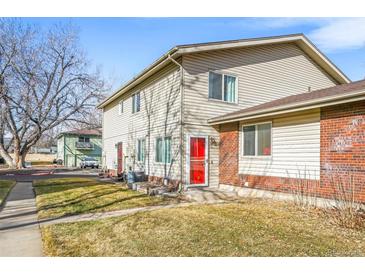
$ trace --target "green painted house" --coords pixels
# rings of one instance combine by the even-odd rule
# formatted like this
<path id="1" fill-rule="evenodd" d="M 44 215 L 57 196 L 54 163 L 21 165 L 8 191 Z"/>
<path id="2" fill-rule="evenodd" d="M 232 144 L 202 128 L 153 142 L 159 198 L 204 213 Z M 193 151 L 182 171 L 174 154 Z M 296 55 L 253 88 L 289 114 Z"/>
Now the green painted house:
<path id="1" fill-rule="evenodd" d="M 82 130 L 77 130 L 65 132 L 61 133 L 58 137 L 57 144 L 57 160 L 62 160 L 63 165 L 67 167 L 76 167 L 80 166 L 80 163 L 84 157 L 91 157 L 97 159 L 101 164 L 102 148 L 102 138 L 101 129 L 80 129 Z"/>

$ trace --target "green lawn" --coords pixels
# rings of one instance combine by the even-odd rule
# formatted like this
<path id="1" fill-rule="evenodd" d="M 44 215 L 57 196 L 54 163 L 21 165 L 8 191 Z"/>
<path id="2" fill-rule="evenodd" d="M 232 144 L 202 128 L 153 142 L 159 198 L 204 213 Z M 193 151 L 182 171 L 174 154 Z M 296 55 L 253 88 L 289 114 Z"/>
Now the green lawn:
<path id="1" fill-rule="evenodd" d="M 141 212 L 133 215 L 93 221 L 51 225 L 42 227 L 43 245 L 45 254 L 49 256 L 365 256 L 365 231 L 359 231 L 342 228 L 331 223 L 330 219 L 315 211 L 304 211 L 291 204 L 257 199 L 248 199 L 243 202 L 237 203 L 214 205 L 202 205 L 180 208 L 164 209 L 148 212 Z"/>
<path id="2" fill-rule="evenodd" d="M 14 185 L 15 183 L 14 181 L 8 180 L 0 180 L 0 204 L 1 206 L 6 197 L 8 193 Z"/>
<path id="3" fill-rule="evenodd" d="M 36 200 L 39 218 L 45 218 L 94 212 L 101 212 L 148 206 L 172 203 L 178 201 L 165 198 L 148 196 L 139 192 L 130 190 L 120 185 L 99 182 L 93 179 L 87 178 L 63 178 L 61 179 L 51 179 L 35 181 L 33 184 L 36 192 Z"/>

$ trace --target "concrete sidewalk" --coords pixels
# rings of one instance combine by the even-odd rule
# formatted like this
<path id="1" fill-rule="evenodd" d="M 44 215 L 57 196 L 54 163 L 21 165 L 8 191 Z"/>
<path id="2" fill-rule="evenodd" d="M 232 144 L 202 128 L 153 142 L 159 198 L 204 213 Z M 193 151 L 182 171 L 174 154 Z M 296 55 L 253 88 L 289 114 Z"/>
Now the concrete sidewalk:
<path id="1" fill-rule="evenodd" d="M 42 256 L 42 244 L 38 221 L 34 194 L 32 184 L 31 182 L 17 182 L 13 188 L 7 199 L 4 207 L 0 213 L 0 256 Z"/>

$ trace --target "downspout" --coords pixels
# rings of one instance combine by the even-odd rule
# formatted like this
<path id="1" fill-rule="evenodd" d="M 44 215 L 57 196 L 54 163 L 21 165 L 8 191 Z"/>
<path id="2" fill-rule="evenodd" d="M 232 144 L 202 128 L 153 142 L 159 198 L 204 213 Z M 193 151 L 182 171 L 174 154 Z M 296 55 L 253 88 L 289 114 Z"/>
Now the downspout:
<path id="1" fill-rule="evenodd" d="M 183 153 L 183 144 L 184 144 L 183 140 L 184 136 L 183 132 L 184 124 L 183 119 L 184 117 L 183 112 L 184 114 L 183 93 L 183 66 L 174 59 L 170 57 L 172 56 L 169 53 L 168 58 L 170 60 L 179 67 L 180 67 L 180 88 L 179 86 L 180 92 L 180 147 L 180 182 L 178 191 L 181 192 L 183 188 L 182 183 L 183 185 L 183 158 L 184 160 Z"/>

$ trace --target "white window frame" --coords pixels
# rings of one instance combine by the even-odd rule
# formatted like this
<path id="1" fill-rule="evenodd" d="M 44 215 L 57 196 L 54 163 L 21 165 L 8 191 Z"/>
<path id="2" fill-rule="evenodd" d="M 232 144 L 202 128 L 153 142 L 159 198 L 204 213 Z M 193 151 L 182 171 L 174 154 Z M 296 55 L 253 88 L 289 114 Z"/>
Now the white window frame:
<path id="1" fill-rule="evenodd" d="M 173 160 L 172 157 L 172 140 L 173 140 L 171 135 L 167 136 L 159 136 L 155 138 L 155 142 L 154 147 L 155 153 L 154 162 L 158 164 L 171 164 Z M 160 162 L 156 160 L 157 156 L 157 139 L 162 139 L 163 143 L 163 148 L 165 153 L 165 140 L 166 138 L 170 138 L 170 160 L 169 162 L 163 161 Z"/>
<path id="2" fill-rule="evenodd" d="M 216 101 L 225 103 L 230 104 L 238 104 L 238 76 L 234 74 L 222 72 L 220 71 L 209 70 L 208 73 L 208 100 Z M 210 88 L 210 81 L 209 77 L 210 73 L 213 73 L 222 75 L 222 88 L 221 86 L 222 99 L 210 98 L 209 90 Z M 224 98 L 224 76 L 234 77 L 236 79 L 235 84 L 235 101 L 233 102 L 225 101 Z"/>
<path id="3" fill-rule="evenodd" d="M 137 153 L 136 158 L 137 162 L 144 163 L 146 159 L 146 138 L 138 138 L 136 144 L 136 146 L 137 150 L 136 148 Z M 141 161 L 138 159 L 139 157 L 138 143 L 143 140 L 144 142 L 144 147 L 142 148 L 144 151 L 144 157 L 143 161 Z"/>
<path id="4" fill-rule="evenodd" d="M 140 112 L 141 108 L 141 96 L 140 91 L 137 92 L 132 95 L 132 114 Z M 139 100 L 139 110 L 137 110 L 137 103 L 136 105 L 137 100 L 135 99 L 138 94 Z"/>
<path id="5" fill-rule="evenodd" d="M 81 143 L 89 143 L 92 141 L 90 141 L 90 136 L 87 136 L 81 135 L 79 136 L 78 137 L 78 142 Z M 89 141 L 86 142 L 85 139 L 88 138 L 89 140 Z M 84 139 L 82 140 L 84 141 L 80 141 L 80 138 Z"/>
<path id="6" fill-rule="evenodd" d="M 241 128 L 242 139 L 242 143 L 241 156 L 245 158 L 261 158 L 268 159 L 272 158 L 273 154 L 273 138 L 272 121 L 264 121 L 266 122 L 253 123 L 247 124 L 243 124 Z M 262 125 L 263 124 L 270 124 L 271 129 L 270 131 L 271 137 L 270 135 L 271 142 L 271 146 L 270 151 L 271 151 L 270 155 L 258 155 L 258 129 L 257 131 L 258 125 Z M 248 127 L 249 126 L 255 126 L 255 155 L 245 155 L 244 152 L 244 127 Z"/>
<path id="7" fill-rule="evenodd" d="M 118 106 L 118 114 L 121 115 L 122 115 L 122 114 L 124 111 L 124 100 L 120 100 Z"/>

